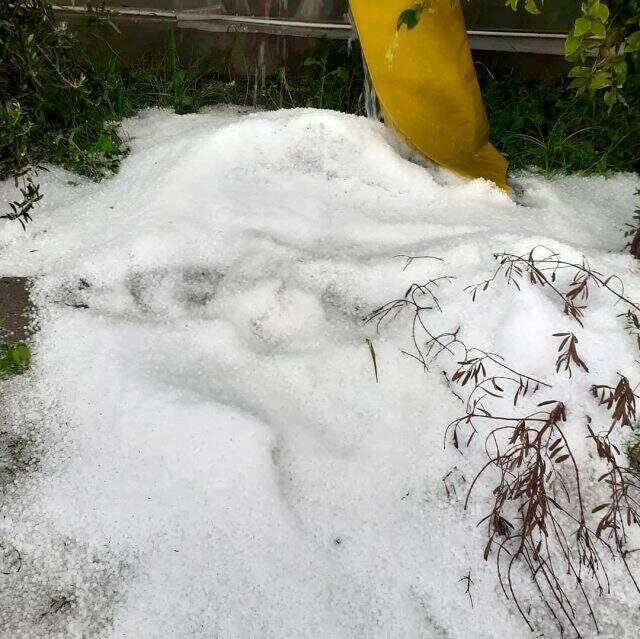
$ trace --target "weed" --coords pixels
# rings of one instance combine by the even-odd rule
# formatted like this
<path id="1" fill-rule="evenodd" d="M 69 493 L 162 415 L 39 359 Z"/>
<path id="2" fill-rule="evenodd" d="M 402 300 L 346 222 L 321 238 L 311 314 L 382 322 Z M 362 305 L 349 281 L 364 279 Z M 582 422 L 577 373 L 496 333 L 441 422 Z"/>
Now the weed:
<path id="1" fill-rule="evenodd" d="M 230 104 L 266 109 L 294 108 L 301 107 L 324 108 L 353 113 L 362 113 L 363 70 L 359 50 L 355 45 L 351 54 L 341 45 L 334 42 L 322 42 L 315 57 L 308 57 L 303 67 L 293 75 L 284 68 L 277 69 L 275 73 L 262 77 L 262 71 L 253 64 L 246 64 L 244 72 L 232 71 L 225 61 L 211 60 L 203 56 L 187 63 L 180 58 L 174 36 L 170 34 L 166 51 L 161 57 L 143 59 L 134 65 L 124 65 L 113 53 L 104 61 L 97 60 L 89 51 L 83 56 L 87 77 L 95 79 L 103 88 L 103 100 L 108 104 L 113 121 L 117 121 L 141 109 L 151 107 L 167 108 L 180 113 L 196 112 L 204 107 L 221 104 Z"/>
<path id="2" fill-rule="evenodd" d="M 16 177 L 18 180 L 22 179 L 19 189 L 21 195 L 20 199 L 9 202 L 10 211 L 0 215 L 0 219 L 17 220 L 25 230 L 27 222 L 31 221 L 31 212 L 34 206 L 44 197 L 40 190 L 40 185 L 34 182 L 34 176 L 28 172 L 36 173 L 34 169 L 25 169 L 25 173 L 19 173 Z"/>
<path id="3" fill-rule="evenodd" d="M 465 502 L 465 510 L 481 483 L 488 481 L 489 507 L 479 523 L 486 529 L 483 557 L 495 559 L 499 585 L 532 631 L 532 613 L 519 592 L 519 572 L 524 569 L 563 637 L 567 625 L 577 637 L 585 636 L 577 621 L 577 607 L 581 602 L 597 633 L 599 629 L 585 577 L 590 577 L 600 595 L 616 585 L 609 580 L 604 557 L 621 560 L 636 591 L 640 594 L 640 586 L 630 564 L 629 528 L 640 525 L 640 439 L 636 430 L 626 448 L 626 459 L 611 438 L 614 429 L 628 431 L 636 421 L 636 395 L 627 377 L 620 375 L 615 385 L 584 382 L 590 370 L 577 348 L 578 341 L 574 333 L 555 333 L 561 341 L 554 369 L 572 376 L 574 369 L 582 369 L 584 375 L 573 378 L 577 393 L 590 390 L 596 405 L 607 410 L 609 428 L 596 428 L 587 414 L 584 433 L 597 467 L 587 466 L 576 456 L 574 436 L 568 437 L 570 407 L 564 399 L 551 396 L 553 385 L 518 370 L 494 353 L 467 346 L 460 337 L 461 327 L 445 333 L 431 328 L 430 313 L 442 311 L 435 288 L 449 277 L 433 277 L 423 283 L 412 283 L 403 296 L 374 310 L 367 320 L 380 323 L 408 310 L 412 318 L 413 357 L 427 370 L 437 358 L 445 358 L 451 371 L 443 371 L 447 386 L 464 407 L 463 413 L 445 428 L 445 438 L 461 453 L 479 439 L 486 459 L 471 482 Z M 474 301 L 500 278 L 518 288 L 525 282 L 551 290 L 564 312 L 581 326 L 584 322 L 590 286 L 599 289 L 627 307 L 627 323 L 636 328 L 640 306 L 626 296 L 623 282 L 615 276 L 606 277 L 591 267 L 586 259 L 574 264 L 543 247 L 536 247 L 524 255 L 497 254 L 498 267 L 490 278 L 468 288 Z M 540 393 L 550 398 L 537 402 Z"/>
<path id="4" fill-rule="evenodd" d="M 626 319 L 626 328 L 632 335 L 636 335 L 636 327 L 640 326 L 640 304 L 626 296 L 624 282 L 616 275 L 606 276 L 591 267 L 584 256 L 581 263 L 575 263 L 564 260 L 555 252 L 544 246 L 536 246 L 527 253 L 520 255 L 505 253 L 497 253 L 493 255 L 498 265 L 491 277 L 466 288 L 474 300 L 502 275 L 506 283 L 520 289 L 520 282 L 527 281 L 531 284 L 548 288 L 561 303 L 565 314 L 582 326 L 585 308 L 589 295 L 590 286 L 600 289 L 612 297 L 616 304 L 620 303 L 628 308 L 623 315 Z M 559 276 L 567 272 L 572 276 L 565 288 L 558 285 Z M 582 362 L 573 361 L 587 370 Z"/>
<path id="5" fill-rule="evenodd" d="M 483 95 L 491 125 L 491 137 L 496 147 L 506 154 L 512 170 L 536 168 L 548 175 L 573 173 L 594 174 L 606 174 L 619 171 L 636 171 L 640 169 L 640 88 L 630 80 L 627 90 L 629 109 L 617 105 L 609 114 L 595 98 L 576 97 L 573 91 L 565 86 L 564 81 L 531 83 L 524 84 L 509 75 L 497 79 L 482 69 L 479 74 Z"/>
<path id="6" fill-rule="evenodd" d="M 9 375 L 18 375 L 22 374 L 28 369 L 31 359 L 31 353 L 29 347 L 25 344 L 21 343 L 19 344 L 0 344 L 0 378 Z"/>

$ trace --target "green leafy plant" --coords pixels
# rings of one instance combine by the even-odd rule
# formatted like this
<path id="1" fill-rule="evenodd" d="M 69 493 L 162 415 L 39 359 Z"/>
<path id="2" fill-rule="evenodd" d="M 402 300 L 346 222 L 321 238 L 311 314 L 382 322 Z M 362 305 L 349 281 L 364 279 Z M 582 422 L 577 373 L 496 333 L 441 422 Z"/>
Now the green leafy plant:
<path id="1" fill-rule="evenodd" d="M 309 86 L 311 90 L 304 106 L 313 106 L 319 108 L 339 108 L 341 102 L 352 94 L 353 81 L 362 77 L 360 61 L 357 61 L 357 66 L 348 58 L 341 60 L 331 56 L 331 49 L 326 47 L 316 56 L 310 56 L 304 59 L 304 66 L 308 72 L 305 80 L 314 86 Z M 312 97 L 317 94 L 317 101 Z"/>
<path id="2" fill-rule="evenodd" d="M 207 105 L 223 103 L 248 104 L 255 107 L 276 108 L 305 106 L 359 112 L 363 73 L 360 57 L 357 53 L 345 56 L 334 43 L 322 43 L 316 58 L 309 58 L 302 72 L 295 79 L 287 77 L 285 69 L 257 84 L 256 68 L 248 66 L 245 81 L 237 74 L 201 59 L 185 65 L 179 57 L 174 36 L 170 35 L 165 55 L 154 55 L 134 65 L 125 65 L 112 50 L 104 57 L 95 54 L 104 29 L 117 29 L 112 20 L 114 14 L 104 7 L 104 2 L 88 2 L 89 18 L 73 32 L 53 13 L 50 0 L 9 0 L 0 3 L 0 179 L 14 179 L 18 193 L 0 214 L 0 219 L 14 220 L 25 226 L 32 218 L 34 207 L 44 198 L 37 177 L 47 164 L 56 164 L 97 181 L 115 172 L 129 149 L 119 133 L 119 122 L 144 107 L 170 108 L 178 113 L 195 112 Z"/>
<path id="3" fill-rule="evenodd" d="M 521 5 L 524 5 L 526 11 L 532 14 L 538 14 L 542 12 L 540 8 L 545 0 L 506 0 L 505 2 L 506 6 L 510 7 L 514 11 L 518 10 Z"/>
<path id="4" fill-rule="evenodd" d="M 9 202 L 10 211 L 0 215 L 0 219 L 16 220 L 25 228 L 27 222 L 31 221 L 31 211 L 37 203 L 44 197 L 40 191 L 40 185 L 34 182 L 32 172 L 36 172 L 32 167 L 16 174 L 15 179 L 22 179 L 19 189 L 21 195 L 20 199 Z"/>
<path id="5" fill-rule="evenodd" d="M 565 42 L 565 57 L 576 65 L 568 73 L 573 79 L 571 86 L 577 90 L 577 94 L 603 92 L 604 102 L 610 109 L 617 103 L 627 104 L 622 90 L 627 80 L 629 69 L 628 57 L 640 50 L 640 3 L 636 0 L 608 0 L 607 4 L 600 0 L 585 0 L 581 7 L 581 15 L 576 21 Z"/>
<path id="6" fill-rule="evenodd" d="M 23 374 L 29 367 L 31 359 L 31 352 L 27 344 L 0 344 L 0 376 L 15 375 Z"/>
<path id="7" fill-rule="evenodd" d="M 22 197 L 11 203 L 9 211 L 0 213 L 1 218 L 19 220 L 23 225 L 30 220 L 33 208 L 42 197 L 35 177 L 44 162 L 53 162 L 96 180 L 116 170 L 127 149 L 112 120 L 112 114 L 99 81 L 90 75 L 90 67 L 82 57 L 76 38 L 68 29 L 66 24 L 57 20 L 48 0 L 7 0 L 0 4 L 0 128 L 0 179 L 13 178 Z"/>

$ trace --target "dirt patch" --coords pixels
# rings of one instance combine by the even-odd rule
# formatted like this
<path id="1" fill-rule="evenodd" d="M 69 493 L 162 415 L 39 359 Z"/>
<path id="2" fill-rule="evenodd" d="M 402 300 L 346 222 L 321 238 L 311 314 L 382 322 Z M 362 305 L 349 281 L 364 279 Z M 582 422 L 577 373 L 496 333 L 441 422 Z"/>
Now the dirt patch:
<path id="1" fill-rule="evenodd" d="M 31 306 L 29 292 L 29 278 L 11 277 L 0 277 L 0 339 L 16 342 L 25 341 L 31 333 L 29 325 Z"/>

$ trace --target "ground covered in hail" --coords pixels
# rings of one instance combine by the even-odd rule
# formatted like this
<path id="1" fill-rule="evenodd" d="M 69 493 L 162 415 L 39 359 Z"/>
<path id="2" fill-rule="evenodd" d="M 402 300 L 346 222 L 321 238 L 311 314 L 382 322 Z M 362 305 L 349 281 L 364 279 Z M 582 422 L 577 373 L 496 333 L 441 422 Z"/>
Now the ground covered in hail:
<path id="1" fill-rule="evenodd" d="M 620 315 L 628 310 L 619 280 L 589 280 L 589 298 L 576 297 L 580 318 L 565 313 L 566 295 L 581 272 L 565 266 L 543 285 L 530 283 L 526 262 L 505 265 L 524 271 L 518 287 L 502 274 L 474 299 L 466 287 L 490 278 L 498 265 L 493 253 L 526 254 L 536 245 L 536 259 L 582 264 L 583 255 L 602 276 L 620 275 L 627 300 L 640 300 L 638 266 L 624 250 L 623 225 L 631 218 L 638 181 L 634 176 L 544 178 L 529 174 L 514 178 L 515 200 L 483 181 L 463 182 L 445 172 L 411 162 L 409 151 L 379 124 L 362 118 L 313 110 L 249 113 L 227 108 L 185 117 L 151 110 L 125 123 L 132 150 L 118 175 L 97 185 L 55 168 L 40 175 L 46 198 L 24 233 L 16 223 L 0 227 L 0 276 L 29 276 L 37 329 L 30 372 L 2 382 L 0 637 L 160 638 L 343 637 L 489 638 L 530 636 L 527 620 L 541 637 L 575 636 L 632 637 L 640 626 L 640 597 L 628 572 L 640 571 L 640 553 L 616 556 L 615 528 L 594 531 L 611 501 L 607 460 L 600 458 L 588 429 L 604 441 L 612 416 L 590 393 L 592 384 L 616 386 L 620 375 L 639 381 L 638 347 Z M 482 414 L 507 418 L 539 411 L 528 423 L 532 439 L 547 420 L 562 442 L 544 448 L 542 485 L 551 515 L 543 514 L 531 484 L 496 507 L 496 486 L 530 468 L 530 448 L 522 466 L 496 467 L 496 453 L 520 442 L 511 425 Z M 500 378 L 466 402 L 476 382 L 454 377 L 463 360 L 482 356 L 487 376 Z M 572 375 L 556 365 L 560 333 L 575 333 L 581 366 L 570 357 Z M 631 429 L 618 421 L 609 438 L 622 461 Z M 368 324 L 364 318 L 408 291 L 409 303 Z M 637 528 L 625 521 L 624 551 L 640 546 Z M 523 531 L 526 507 L 548 527 Z M 470 410 L 480 416 L 447 431 L 447 425 Z M 562 401 L 567 418 L 549 417 L 551 401 Z M 486 435 L 503 422 L 514 441 Z M 512 395 L 520 380 L 530 385 L 514 405 Z M 12 183 L 0 185 L 3 203 L 14 196 Z M 541 542 L 537 549 L 519 546 L 523 538 Z M 426 289 L 409 288 L 443 276 Z M 487 465 L 466 502 L 475 475 Z"/>

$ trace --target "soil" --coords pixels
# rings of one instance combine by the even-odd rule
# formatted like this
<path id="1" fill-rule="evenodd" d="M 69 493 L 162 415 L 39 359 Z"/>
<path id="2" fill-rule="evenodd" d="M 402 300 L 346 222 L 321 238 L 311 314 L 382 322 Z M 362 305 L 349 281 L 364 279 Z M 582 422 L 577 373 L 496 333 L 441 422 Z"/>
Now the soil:
<path id="1" fill-rule="evenodd" d="M 24 341 L 31 335 L 30 320 L 31 306 L 29 292 L 29 278 L 11 277 L 0 277 L 0 339 L 12 342 L 19 342 Z"/>

